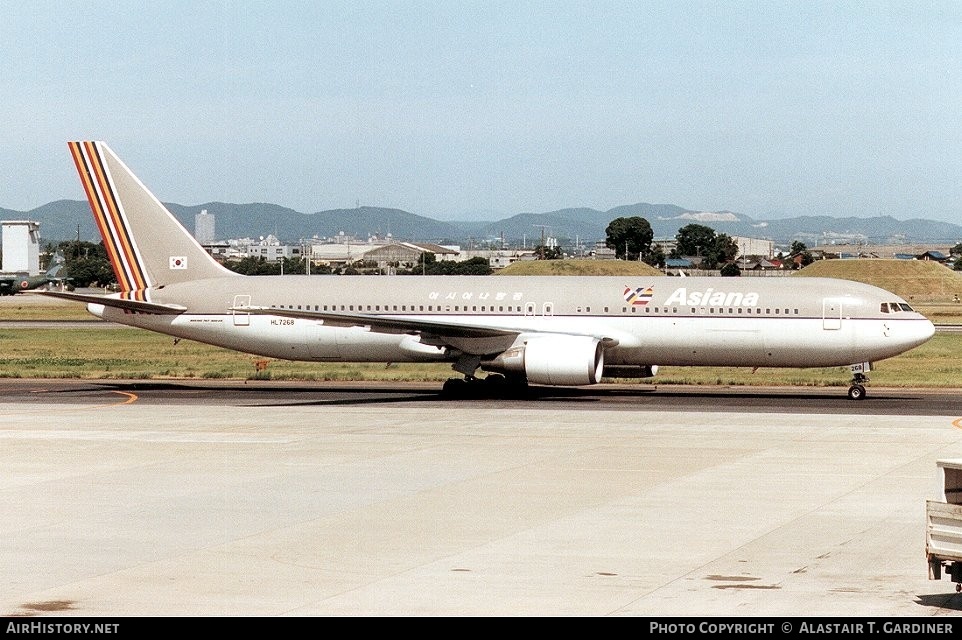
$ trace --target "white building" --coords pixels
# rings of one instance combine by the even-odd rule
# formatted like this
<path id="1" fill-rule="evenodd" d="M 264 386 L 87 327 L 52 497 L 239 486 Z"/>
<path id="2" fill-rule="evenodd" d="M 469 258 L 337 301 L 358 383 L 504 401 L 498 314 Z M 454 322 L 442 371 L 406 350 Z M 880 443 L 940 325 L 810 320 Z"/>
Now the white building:
<path id="1" fill-rule="evenodd" d="M 774 258 L 774 243 L 772 240 L 735 236 L 731 237 L 738 247 L 738 257 L 749 256 L 756 256 L 769 259 Z"/>
<path id="2" fill-rule="evenodd" d="M 2 265 L 0 269 L 4 272 L 25 272 L 30 275 L 40 274 L 39 257 L 40 250 L 39 223 L 32 221 L 2 221 Z"/>
<path id="3" fill-rule="evenodd" d="M 203 245 L 208 245 L 213 243 L 216 238 L 215 223 L 216 225 L 215 215 L 209 213 L 205 208 L 199 213 L 195 215 L 195 230 L 194 235 L 196 240 Z"/>

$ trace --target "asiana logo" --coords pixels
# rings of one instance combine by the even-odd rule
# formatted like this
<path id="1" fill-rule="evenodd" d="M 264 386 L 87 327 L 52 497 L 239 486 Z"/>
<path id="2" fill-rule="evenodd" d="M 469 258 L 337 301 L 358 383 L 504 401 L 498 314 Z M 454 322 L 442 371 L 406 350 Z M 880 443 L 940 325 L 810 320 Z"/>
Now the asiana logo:
<path id="1" fill-rule="evenodd" d="M 675 290 L 664 303 L 666 306 L 674 304 L 695 306 L 699 305 L 732 307 L 739 306 L 758 306 L 759 296 L 757 292 L 733 292 L 715 291 L 712 287 L 705 290 L 689 290 L 683 286 Z"/>
<path id="2" fill-rule="evenodd" d="M 636 306 L 644 306 L 648 304 L 653 295 L 653 286 L 641 287 L 634 289 L 626 285 L 624 289 L 624 298 L 627 303 Z"/>

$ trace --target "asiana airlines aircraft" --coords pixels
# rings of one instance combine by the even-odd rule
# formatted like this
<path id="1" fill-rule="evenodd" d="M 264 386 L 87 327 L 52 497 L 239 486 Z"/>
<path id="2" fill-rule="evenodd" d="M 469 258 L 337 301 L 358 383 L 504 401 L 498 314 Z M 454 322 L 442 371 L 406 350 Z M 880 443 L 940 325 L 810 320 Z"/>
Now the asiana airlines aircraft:
<path id="1" fill-rule="evenodd" d="M 638 276 L 623 277 L 577 276 L 243 276 L 230 271 L 214 260 L 104 142 L 86 141 L 68 145 L 122 291 L 101 296 L 53 290 L 44 294 L 86 303 L 90 313 L 105 320 L 269 358 L 323 362 L 448 362 L 459 375 L 443 384 L 445 394 L 462 398 L 481 388 L 505 393 L 529 384 L 571 386 L 598 384 L 604 377 L 652 377 L 661 366 L 792 367 L 798 368 L 851 366 L 853 377 L 848 397 L 862 400 L 871 364 L 920 346 L 934 335 L 934 325 L 898 296 L 877 287 L 850 281 L 820 278 L 749 278 Z"/>

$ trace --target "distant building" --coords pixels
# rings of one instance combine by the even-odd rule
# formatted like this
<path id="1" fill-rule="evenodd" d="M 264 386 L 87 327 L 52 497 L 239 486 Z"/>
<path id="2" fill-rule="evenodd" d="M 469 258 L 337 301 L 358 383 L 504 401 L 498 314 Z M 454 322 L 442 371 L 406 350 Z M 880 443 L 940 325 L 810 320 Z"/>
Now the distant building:
<path id="1" fill-rule="evenodd" d="M 774 257 L 774 243 L 772 240 L 735 236 L 730 236 L 736 244 L 738 248 L 738 256 L 755 256 L 770 259 Z"/>
<path id="2" fill-rule="evenodd" d="M 31 221 L 20 221 L 12 220 L 2 222 L 2 264 L 0 270 L 9 273 L 16 272 L 37 275 L 41 273 L 39 263 L 40 244 L 39 231 L 40 222 Z"/>
<path id="3" fill-rule="evenodd" d="M 213 243 L 216 238 L 216 232 L 215 227 L 216 223 L 215 216 L 205 209 L 195 215 L 195 228 L 194 237 L 201 245 L 208 245 Z"/>

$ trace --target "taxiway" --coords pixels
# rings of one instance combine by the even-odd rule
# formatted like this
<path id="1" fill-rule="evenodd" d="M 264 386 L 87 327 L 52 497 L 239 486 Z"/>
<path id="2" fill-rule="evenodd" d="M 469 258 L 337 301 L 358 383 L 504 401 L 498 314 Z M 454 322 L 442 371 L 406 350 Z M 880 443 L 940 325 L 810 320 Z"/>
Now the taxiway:
<path id="1" fill-rule="evenodd" d="M 869 399 L 853 403 L 838 389 L 594 388 L 513 401 L 443 401 L 434 386 L 186 382 L 0 380 L 0 459 L 5 481 L 0 490 L 0 615 L 164 616 L 411 615 L 688 616 L 958 616 L 962 605 L 951 581 L 928 581 L 924 552 L 924 501 L 936 492 L 936 459 L 962 456 L 962 401 L 959 393 L 872 388 Z"/>

